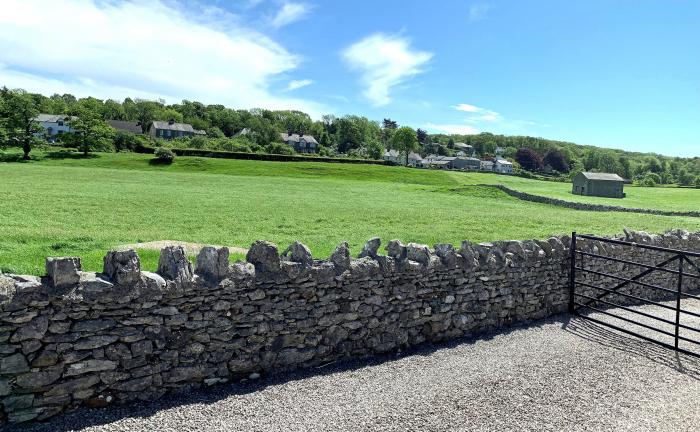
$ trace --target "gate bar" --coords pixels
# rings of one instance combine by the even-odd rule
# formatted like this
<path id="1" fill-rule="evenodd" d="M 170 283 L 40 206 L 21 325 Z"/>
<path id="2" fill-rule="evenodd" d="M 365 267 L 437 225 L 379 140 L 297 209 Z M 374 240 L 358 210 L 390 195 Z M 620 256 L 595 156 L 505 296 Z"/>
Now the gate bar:
<path id="1" fill-rule="evenodd" d="M 635 325 L 666 335 L 670 337 L 675 338 L 676 337 L 674 333 L 654 327 L 653 326 L 635 321 L 629 318 L 623 317 L 592 306 L 587 306 L 580 303 L 575 303 L 578 305 L 592 310 Z M 682 340 L 699 345 L 700 345 L 700 341 L 699 341 L 682 336 L 679 335 L 677 339 Z M 583 314 L 583 317 L 587 319 L 592 319 L 588 316 Z M 638 335 L 634 333 L 632 334 Z"/>
<path id="2" fill-rule="evenodd" d="M 619 289 L 625 287 L 628 283 L 632 283 L 647 287 L 664 291 L 674 294 L 676 294 L 678 290 L 673 290 L 655 285 L 639 281 L 633 279 L 635 278 L 630 279 L 610 274 L 593 270 L 583 268 L 577 266 L 576 269 L 585 272 L 591 273 L 602 276 L 612 278 L 618 280 L 624 281 L 627 283 L 618 285 L 610 290 L 615 292 Z M 682 293 L 682 295 L 692 298 L 696 299 L 700 299 L 700 297 L 692 294 L 686 293 Z M 685 273 L 684 276 L 688 276 Z"/>
<path id="3" fill-rule="evenodd" d="M 611 306 L 650 318 L 657 320 L 669 325 L 676 326 L 676 322 L 644 312 L 625 306 L 621 305 L 611 302 L 605 300 L 599 299 L 582 294 L 576 293 L 576 296 L 585 298 L 595 301 L 587 303 L 590 304 L 597 302 L 600 302 Z M 700 333 L 700 328 L 696 328 L 692 327 L 682 324 L 677 324 L 682 328 Z M 671 308 L 674 310 L 676 308 Z"/>
<path id="4" fill-rule="evenodd" d="M 598 237 L 590 235 L 582 234 L 578 234 L 578 237 L 587 239 L 616 244 L 628 246 L 632 246 L 641 248 L 665 252 L 692 256 L 696 257 L 700 257 L 700 252 L 696 252 L 680 250 L 671 248 L 666 248 L 639 243 L 625 241 L 621 240 Z"/>
<path id="5" fill-rule="evenodd" d="M 575 281 L 576 284 L 583 285 L 587 287 L 604 291 L 610 292 L 610 293 L 641 301 L 645 304 L 655 305 L 656 306 L 675 311 L 676 308 L 668 305 L 639 297 L 633 295 L 620 292 L 615 292 L 608 289 L 600 287 L 583 282 L 579 281 Z M 685 313 L 692 316 L 700 317 L 700 313 L 693 312 L 682 309 L 680 309 L 680 312 Z"/>
<path id="6" fill-rule="evenodd" d="M 585 319 L 596 323 L 603 326 L 609 327 L 621 332 L 644 340 L 684 354 L 696 357 L 700 357 L 700 353 L 692 351 L 687 350 L 682 348 L 677 348 L 672 345 L 641 334 L 636 333 L 618 326 L 587 316 L 582 315 L 575 313 L 580 316 L 581 316 Z"/>
<path id="7" fill-rule="evenodd" d="M 624 263 L 638 266 L 646 268 L 652 270 L 657 270 L 662 271 L 667 273 L 678 274 L 678 270 L 673 270 L 662 267 L 653 266 L 636 262 L 613 257 L 609 256 L 591 253 L 583 251 L 577 251 L 579 254 L 616 262 Z M 685 274 L 687 275 L 685 276 L 700 277 L 700 275 Z M 671 259 L 668 261 L 673 261 L 674 259 L 678 259 L 678 254 Z"/>

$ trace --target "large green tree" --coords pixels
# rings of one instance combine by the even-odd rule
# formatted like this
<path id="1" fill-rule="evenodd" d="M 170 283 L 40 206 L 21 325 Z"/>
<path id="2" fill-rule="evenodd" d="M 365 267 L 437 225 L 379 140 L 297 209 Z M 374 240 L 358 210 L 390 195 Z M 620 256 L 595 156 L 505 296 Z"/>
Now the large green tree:
<path id="1" fill-rule="evenodd" d="M 113 137 L 115 131 L 103 120 L 99 114 L 89 110 L 84 109 L 76 112 L 77 116 L 71 118 L 70 125 L 73 130 L 73 138 L 82 152 L 86 156 L 96 148 L 109 145 L 110 141 Z"/>
<path id="2" fill-rule="evenodd" d="M 3 140 L 5 145 L 22 147 L 23 153 L 23 159 L 28 161 L 32 147 L 41 140 L 37 135 L 43 132 L 43 128 L 35 118 L 40 114 L 34 98 L 23 90 L 9 90 L 4 86 L 0 91 L 0 122 L 5 136 Z"/>
<path id="3" fill-rule="evenodd" d="M 410 152 L 418 149 L 419 145 L 415 131 L 409 127 L 405 126 L 397 129 L 393 135 L 389 143 L 391 148 L 397 150 L 401 153 L 405 154 L 405 165 L 408 165 L 408 156 Z"/>

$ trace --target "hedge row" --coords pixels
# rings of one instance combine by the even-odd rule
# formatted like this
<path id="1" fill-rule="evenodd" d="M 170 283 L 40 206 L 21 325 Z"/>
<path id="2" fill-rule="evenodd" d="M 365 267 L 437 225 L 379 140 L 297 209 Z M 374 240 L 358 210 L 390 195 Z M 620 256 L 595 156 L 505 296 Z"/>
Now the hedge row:
<path id="1" fill-rule="evenodd" d="M 296 155 L 262 154 L 256 153 L 234 152 L 200 149 L 185 149 L 171 148 L 172 152 L 179 156 L 192 156 L 214 158 L 234 159 L 255 160 L 290 162 L 316 162 L 339 163 L 362 164 L 389 165 L 394 165 L 390 162 L 376 160 L 341 158 L 317 157 Z M 139 146 L 135 151 L 139 153 L 153 154 L 156 148 L 145 146 Z"/>

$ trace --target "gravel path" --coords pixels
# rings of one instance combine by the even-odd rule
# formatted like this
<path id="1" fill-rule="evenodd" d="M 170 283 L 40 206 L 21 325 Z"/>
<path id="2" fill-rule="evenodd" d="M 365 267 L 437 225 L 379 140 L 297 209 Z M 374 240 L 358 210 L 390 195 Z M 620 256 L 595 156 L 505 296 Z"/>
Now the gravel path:
<path id="1" fill-rule="evenodd" d="M 700 359 L 682 355 L 606 329 L 579 318 L 558 317 L 535 325 L 477 339 L 382 358 L 373 363 L 348 363 L 236 385 L 219 386 L 153 403 L 74 412 L 48 423 L 24 427 L 24 431 L 364 431 L 526 430 L 549 431 L 572 430 L 696 431 L 700 426 Z M 700 310 L 699 302 L 683 306 L 689 309 Z"/>

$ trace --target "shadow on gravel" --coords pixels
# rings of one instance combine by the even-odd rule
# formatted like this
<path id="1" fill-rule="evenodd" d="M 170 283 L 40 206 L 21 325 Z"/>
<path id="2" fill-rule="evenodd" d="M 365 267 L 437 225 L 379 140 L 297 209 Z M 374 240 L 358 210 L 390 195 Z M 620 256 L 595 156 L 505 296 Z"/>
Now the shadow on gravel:
<path id="1" fill-rule="evenodd" d="M 104 425 L 128 418 L 147 418 L 160 411 L 190 404 L 210 404 L 232 396 L 249 394 L 277 385 L 292 381 L 356 370 L 377 365 L 410 356 L 428 356 L 438 351 L 476 342 L 489 340 L 499 335 L 505 335 L 524 328 L 535 328 L 554 323 L 562 323 L 567 317 L 560 315 L 536 322 L 524 323 L 473 336 L 468 336 L 434 343 L 428 342 L 403 350 L 362 359 L 342 360 L 306 369 L 266 376 L 258 380 L 223 384 L 198 389 L 184 388 L 176 393 L 171 393 L 155 401 L 138 401 L 96 409 L 83 408 L 53 417 L 44 423 L 26 423 L 0 429 L 3 432 L 65 432 L 76 431 L 86 428 Z"/>
<path id="2" fill-rule="evenodd" d="M 623 351 L 632 355 L 641 357 L 675 370 L 693 379 L 700 381 L 700 359 L 686 354 L 680 354 L 670 349 L 630 336 L 609 329 L 580 317 L 566 318 L 562 329 L 574 335 L 607 347 Z"/>

